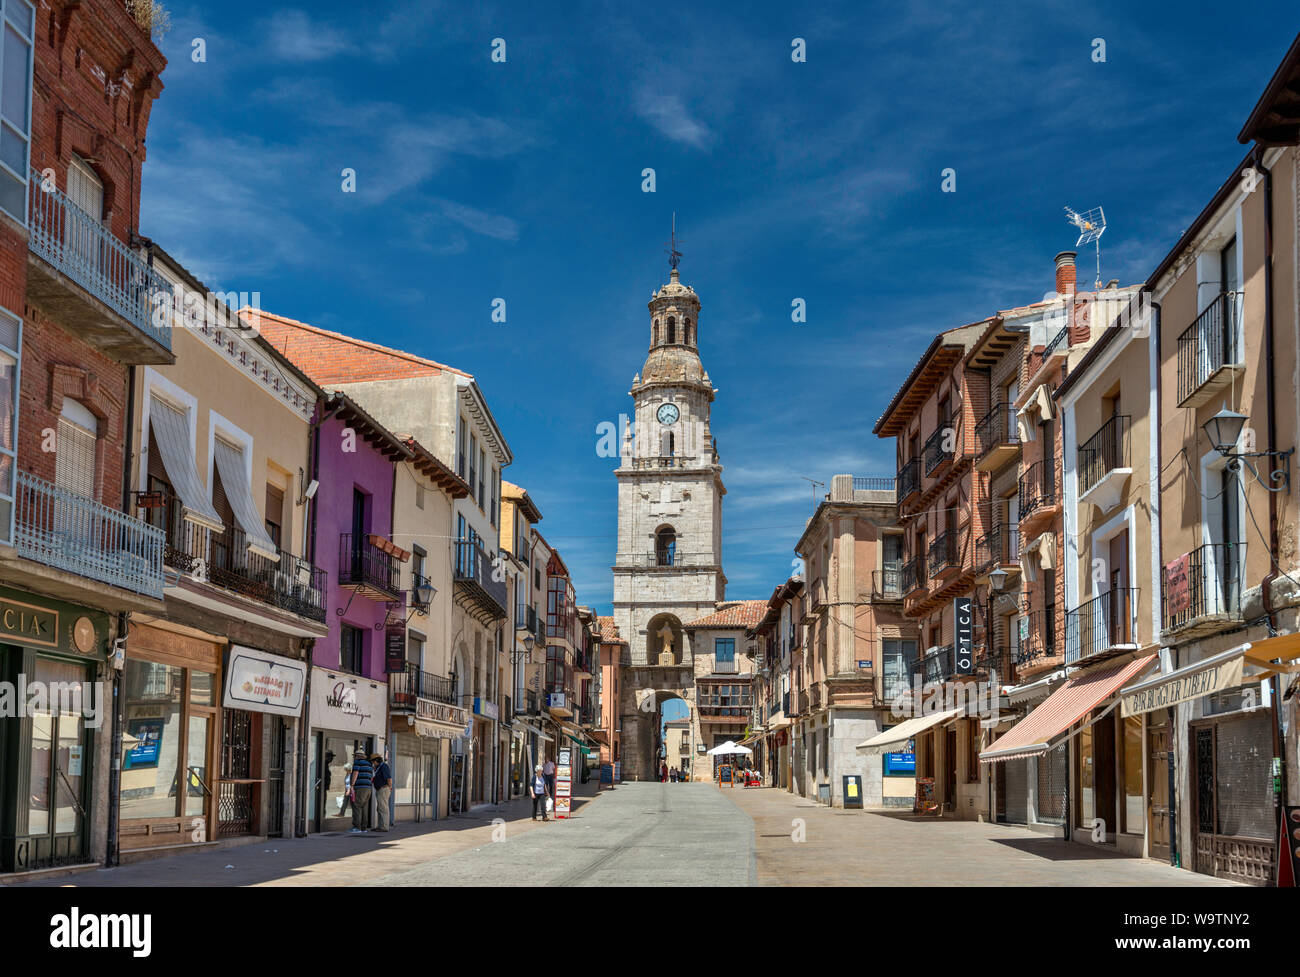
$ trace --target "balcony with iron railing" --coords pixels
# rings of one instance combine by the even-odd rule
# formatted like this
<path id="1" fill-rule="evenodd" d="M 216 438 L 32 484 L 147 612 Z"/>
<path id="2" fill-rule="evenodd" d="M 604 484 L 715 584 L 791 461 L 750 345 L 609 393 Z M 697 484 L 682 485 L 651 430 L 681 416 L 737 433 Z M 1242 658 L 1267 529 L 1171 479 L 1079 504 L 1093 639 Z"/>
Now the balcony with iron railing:
<path id="1" fill-rule="evenodd" d="M 1024 676 L 1043 668 L 1057 665 L 1061 662 L 1062 650 L 1056 631 L 1058 618 L 1056 612 L 1040 608 L 1022 617 L 1023 624 L 1016 624 L 1020 631 L 1010 637 L 1013 643 L 1015 663 L 1019 675 Z"/>
<path id="2" fill-rule="evenodd" d="M 706 567 L 715 565 L 716 561 L 711 552 L 683 552 L 674 546 L 667 549 L 642 553 L 625 554 L 618 558 L 618 566 L 626 568 L 663 569 L 668 570 L 687 566 L 696 567 Z"/>
<path id="3" fill-rule="evenodd" d="M 896 478 L 885 476 L 852 476 L 852 488 L 854 492 L 894 492 L 896 487 Z"/>
<path id="4" fill-rule="evenodd" d="M 931 578 L 944 578 L 952 573 L 962 569 L 963 559 L 962 549 L 965 535 L 965 531 L 959 528 L 952 528 L 936 536 L 930 543 L 928 550 L 928 568 Z"/>
<path id="5" fill-rule="evenodd" d="M 376 600 L 398 600 L 403 594 L 400 582 L 400 565 L 395 556 L 378 546 L 368 534 L 342 533 L 340 537 L 339 550 L 339 584 L 363 596 Z"/>
<path id="6" fill-rule="evenodd" d="M 986 645 L 977 652 L 974 662 L 976 673 L 986 681 L 995 682 L 1000 685 L 1011 684 L 1015 681 L 1015 663 L 1010 648 L 1004 645 Z"/>
<path id="7" fill-rule="evenodd" d="M 1068 339 L 1069 331 L 1068 325 L 1064 325 L 1052 337 L 1041 352 L 1037 351 L 1030 352 L 1026 359 L 1025 381 L 1030 381 L 1040 372 L 1045 364 L 1050 364 L 1053 358 L 1068 353 L 1069 345 Z"/>
<path id="8" fill-rule="evenodd" d="M 453 569 L 454 594 L 456 602 L 484 624 L 502 620 L 507 616 L 506 608 L 508 601 L 506 577 L 480 544 L 470 540 L 455 541 L 455 553 Z"/>
<path id="9" fill-rule="evenodd" d="M 1065 663 L 1071 664 L 1084 660 L 1103 657 L 1137 647 L 1134 616 L 1138 605 L 1139 588 L 1117 588 L 1098 595 L 1066 614 Z"/>
<path id="10" fill-rule="evenodd" d="M 75 205 L 68 196 L 46 180 L 41 172 L 33 169 L 30 180 L 30 210 L 28 248 L 31 256 L 26 292 L 28 300 L 53 316 L 64 328 L 119 362 L 133 365 L 173 363 L 170 312 L 173 301 L 170 289 L 149 263 L 112 234 L 102 222 Z"/>
<path id="11" fill-rule="evenodd" d="M 57 486 L 20 469 L 17 473 L 17 493 L 14 504 L 14 549 L 20 557 L 59 570 L 151 598 L 163 599 L 165 533 L 149 523 Z"/>
<path id="12" fill-rule="evenodd" d="M 932 476 L 946 463 L 951 462 L 954 454 L 954 445 L 956 438 L 956 433 L 952 426 L 952 418 L 940 419 L 939 424 L 927 440 L 923 449 L 925 476 Z"/>
<path id="13" fill-rule="evenodd" d="M 1242 292 L 1223 292 L 1217 297 L 1177 339 L 1177 393 L 1179 407 L 1199 407 L 1212 400 L 1216 393 L 1234 382 L 1244 370 L 1241 328 Z"/>
<path id="14" fill-rule="evenodd" d="M 903 570 L 904 564 L 900 561 L 888 561 L 880 568 L 872 571 L 872 596 L 875 601 L 901 601 L 904 595 L 903 580 Z"/>
<path id="15" fill-rule="evenodd" d="M 1105 511 L 1117 503 L 1124 482 L 1132 471 L 1129 465 L 1129 449 L 1131 418 L 1127 415 L 1114 415 L 1107 420 L 1092 437 L 1078 447 L 1080 501 L 1091 501 L 1091 495 Z"/>
<path id="16" fill-rule="evenodd" d="M 1213 543 L 1203 545 L 1162 568 L 1162 627 L 1165 633 L 1183 640 L 1235 626 L 1242 620 L 1242 593 L 1245 576 L 1246 543 Z"/>
<path id="17" fill-rule="evenodd" d="M 975 548 L 975 570 L 981 573 L 1000 567 L 1006 567 L 1016 565 L 1019 559 L 1019 533 L 1017 528 L 1006 524 L 1000 524 L 978 539 Z"/>
<path id="18" fill-rule="evenodd" d="M 180 574 L 197 578 L 216 587 L 320 623 L 326 620 L 326 573 L 306 560 L 283 550 L 278 550 L 276 559 L 249 550 L 246 533 L 234 526 L 218 532 L 185 520 L 179 498 L 172 493 L 162 493 L 159 505 L 148 510 L 149 520 L 165 534 L 164 558 L 165 564 Z"/>
<path id="19" fill-rule="evenodd" d="M 1043 521 L 1059 512 L 1060 501 L 1058 494 L 1055 457 L 1050 455 L 1026 467 L 1018 482 L 1019 529 L 1025 533 L 1031 533 Z"/>
<path id="20" fill-rule="evenodd" d="M 941 683 L 951 678 L 955 672 L 955 650 L 951 644 L 931 649 L 925 654 L 917 659 L 913 666 L 913 674 L 921 679 L 921 683 Z"/>
<path id="21" fill-rule="evenodd" d="M 540 698 L 537 692 L 530 690 L 520 690 L 515 699 L 515 705 L 516 715 L 531 716 L 540 715 Z"/>
<path id="22" fill-rule="evenodd" d="M 900 571 L 901 590 L 905 596 L 924 589 L 928 586 L 929 579 L 924 558 L 919 556 L 902 564 Z"/>
<path id="23" fill-rule="evenodd" d="M 896 477 L 897 500 L 901 503 L 920 490 L 920 457 L 915 457 L 905 463 L 898 471 Z"/>
<path id="24" fill-rule="evenodd" d="M 389 673 L 389 704 L 396 711 L 416 711 L 418 699 L 425 699 L 452 705 L 458 705 L 453 679 L 425 672 L 419 669 L 417 664 L 408 662 L 402 671 Z"/>
<path id="25" fill-rule="evenodd" d="M 976 449 L 974 468 L 983 471 L 994 471 L 1009 463 L 1020 453 L 1020 442 L 1015 409 L 1013 405 L 1005 402 L 994 405 L 975 426 Z"/>

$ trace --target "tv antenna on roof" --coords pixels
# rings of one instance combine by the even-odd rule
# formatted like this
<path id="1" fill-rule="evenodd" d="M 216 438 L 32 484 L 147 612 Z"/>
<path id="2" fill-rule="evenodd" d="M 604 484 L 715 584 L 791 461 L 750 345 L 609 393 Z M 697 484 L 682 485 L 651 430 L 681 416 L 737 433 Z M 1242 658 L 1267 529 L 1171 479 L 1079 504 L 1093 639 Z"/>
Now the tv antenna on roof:
<path id="1" fill-rule="evenodd" d="M 806 481 L 810 482 L 810 486 L 813 496 L 814 507 L 817 507 L 817 486 L 825 487 L 825 482 L 816 480 L 807 476 L 798 476 Z"/>
<path id="2" fill-rule="evenodd" d="M 1081 214 L 1066 206 L 1065 208 L 1069 222 L 1077 227 L 1080 233 L 1076 243 L 1076 247 L 1089 243 L 1095 243 L 1096 249 L 1097 273 L 1096 288 L 1099 292 L 1103 285 L 1100 276 L 1100 239 L 1107 226 L 1104 213 L 1101 207 L 1093 208 Z"/>
<path id="3" fill-rule="evenodd" d="M 680 243 L 676 237 L 675 228 L 675 212 L 673 212 L 672 221 L 672 233 L 668 247 L 669 263 L 671 268 L 676 271 L 683 253 L 678 250 L 678 244 Z"/>

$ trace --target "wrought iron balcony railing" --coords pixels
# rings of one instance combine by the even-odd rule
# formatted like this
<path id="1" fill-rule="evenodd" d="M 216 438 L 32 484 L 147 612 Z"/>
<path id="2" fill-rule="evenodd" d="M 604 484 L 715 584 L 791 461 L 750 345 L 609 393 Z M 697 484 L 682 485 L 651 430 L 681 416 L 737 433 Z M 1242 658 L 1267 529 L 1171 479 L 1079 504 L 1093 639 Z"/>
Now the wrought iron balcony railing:
<path id="1" fill-rule="evenodd" d="M 1133 617 L 1139 593 L 1139 588 L 1119 588 L 1103 593 L 1066 613 L 1065 662 L 1069 664 L 1102 654 L 1118 647 L 1135 644 Z"/>
<path id="2" fill-rule="evenodd" d="M 951 644 L 933 649 L 916 660 L 913 666 L 913 674 L 919 677 L 923 683 L 940 683 L 952 677 L 955 671 L 954 660 L 954 648 Z"/>
<path id="3" fill-rule="evenodd" d="M 449 678 L 421 671 L 416 664 L 408 662 L 402 671 L 389 674 L 389 702 L 394 709 L 415 710 L 417 699 L 427 699 L 453 705 L 458 705 L 453 681 Z"/>
<path id="4" fill-rule="evenodd" d="M 15 548 L 22 557 L 58 569 L 150 597 L 162 599 L 164 583 L 164 533 L 148 523 L 61 488 L 20 469 L 17 473 L 17 496 L 15 500 Z"/>
<path id="5" fill-rule="evenodd" d="M 982 458 L 1001 445 L 1019 445 L 1019 435 L 1015 409 L 1011 404 L 1003 402 L 993 406 L 976 425 L 975 431 L 977 450 L 977 457 Z"/>
<path id="6" fill-rule="evenodd" d="M 900 575 L 902 592 L 905 595 L 926 586 L 928 582 L 928 575 L 926 571 L 925 560 L 920 557 L 916 557 L 902 564 Z"/>
<path id="7" fill-rule="evenodd" d="M 951 460 L 953 453 L 951 445 L 955 439 L 951 418 L 941 419 L 939 424 L 924 444 L 923 455 L 925 462 L 925 474 L 929 475 L 934 473 L 944 461 Z"/>
<path id="8" fill-rule="evenodd" d="M 1018 495 L 1019 515 L 1022 522 L 1031 514 L 1040 508 L 1052 505 L 1056 500 L 1057 481 L 1056 477 L 1055 458 L 1049 456 L 1030 465 L 1021 476 L 1018 483 Z"/>
<path id="9" fill-rule="evenodd" d="M 42 172 L 33 169 L 30 180 L 29 250 L 57 271 L 66 276 L 164 350 L 170 351 L 172 345 L 170 320 L 171 294 L 165 282 L 144 259 L 129 249 L 100 222 L 77 206 L 55 186 L 46 186 Z M 154 316 L 155 307 L 166 307 L 167 315 Z"/>
<path id="10" fill-rule="evenodd" d="M 1055 612 L 1049 613 L 1042 608 L 1024 616 L 1021 632 L 1011 636 L 1014 646 L 1015 665 L 1023 669 L 1031 668 L 1044 661 L 1052 659 L 1060 654 L 1060 644 L 1056 633 L 1057 619 Z"/>
<path id="11" fill-rule="evenodd" d="M 515 709 L 517 715 L 533 716 L 540 715 L 540 698 L 537 692 L 529 690 L 520 690 L 515 699 Z"/>
<path id="12" fill-rule="evenodd" d="M 882 491 L 893 492 L 896 487 L 896 478 L 879 476 L 853 476 L 852 481 L 852 487 L 854 491 Z"/>
<path id="13" fill-rule="evenodd" d="M 361 592 L 380 592 L 395 599 L 400 595 L 400 567 L 395 557 L 376 546 L 366 534 L 359 535 L 345 533 L 340 535 L 339 558 L 339 582 L 341 586 L 357 588 Z"/>
<path id="14" fill-rule="evenodd" d="M 1241 332 L 1241 292 L 1224 292 L 1217 297 L 1177 339 L 1177 393 L 1180 406 L 1186 404 L 1226 366 L 1242 363 Z"/>
<path id="15" fill-rule="evenodd" d="M 1014 681 L 1015 660 L 1009 647 L 1003 645 L 999 646 L 986 646 L 976 655 L 974 664 L 977 672 L 989 681 L 995 681 L 1001 684 L 1008 684 Z"/>
<path id="16" fill-rule="evenodd" d="M 1080 494 L 1085 493 L 1099 482 L 1111 470 L 1129 467 L 1129 434 L 1131 419 L 1129 415 L 1114 415 L 1090 438 L 1078 448 Z"/>
<path id="17" fill-rule="evenodd" d="M 872 571 L 872 588 L 873 598 L 884 600 L 901 600 L 905 592 L 903 588 L 903 563 L 898 561 L 884 562 L 882 568 Z"/>
<path id="18" fill-rule="evenodd" d="M 1203 545 L 1187 554 L 1184 566 L 1179 569 L 1175 560 L 1175 573 L 1171 575 L 1169 565 L 1162 569 L 1162 627 L 1168 632 L 1211 621 L 1232 622 L 1242 620 L 1241 600 L 1245 570 L 1246 543 L 1215 543 Z"/>
<path id="19" fill-rule="evenodd" d="M 928 566 L 931 577 L 950 569 L 960 568 L 962 561 L 961 547 L 963 532 L 958 529 L 950 529 L 935 537 L 929 545 L 928 554 Z"/>
<path id="20" fill-rule="evenodd" d="M 975 565 L 977 570 L 982 571 L 998 565 L 1007 565 L 1017 562 L 1019 558 L 1019 535 L 1016 528 L 1004 524 L 995 527 L 992 531 L 979 538 L 975 550 Z"/>
<path id="21" fill-rule="evenodd" d="M 620 559 L 619 565 L 625 567 L 652 568 L 657 567 L 708 566 L 713 565 L 715 561 L 712 553 L 706 552 L 685 553 L 674 547 L 667 550 L 628 554 Z"/>
<path id="22" fill-rule="evenodd" d="M 920 457 L 915 457 L 908 461 L 899 469 L 896 477 L 897 495 L 898 500 L 901 501 L 919 490 L 920 484 Z"/>

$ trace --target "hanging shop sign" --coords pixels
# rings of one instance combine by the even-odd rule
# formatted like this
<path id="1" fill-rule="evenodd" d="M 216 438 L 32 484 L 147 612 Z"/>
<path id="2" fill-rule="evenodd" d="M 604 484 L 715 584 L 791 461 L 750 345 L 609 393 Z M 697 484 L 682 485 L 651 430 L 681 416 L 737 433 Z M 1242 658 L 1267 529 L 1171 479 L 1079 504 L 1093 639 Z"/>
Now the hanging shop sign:
<path id="1" fill-rule="evenodd" d="M 1192 605 L 1191 590 L 1189 569 L 1190 565 L 1190 554 L 1183 554 L 1166 565 L 1164 587 L 1165 615 L 1171 617 L 1190 610 Z"/>
<path id="2" fill-rule="evenodd" d="M 970 675 L 974 672 L 973 653 L 973 624 L 972 599 L 968 596 L 954 597 L 953 604 L 954 638 L 954 673 L 961 675 Z"/>
<path id="3" fill-rule="evenodd" d="M 1244 656 L 1238 649 L 1225 655 L 1219 655 L 1162 677 L 1158 676 L 1121 693 L 1122 715 L 1126 717 L 1149 712 L 1242 685 Z"/>
<path id="4" fill-rule="evenodd" d="M 102 613 L 88 611 L 72 604 L 50 600 L 7 588 L 0 588 L 0 642 L 39 648 L 47 648 L 84 655 L 91 654 L 103 647 L 109 636 L 109 618 Z"/>
<path id="5" fill-rule="evenodd" d="M 385 628 L 385 651 L 386 673 L 390 674 L 404 672 L 406 668 L 406 631 L 404 625 L 390 625 Z"/>
<path id="6" fill-rule="evenodd" d="M 226 663 L 223 696 L 223 707 L 288 716 L 299 716 L 302 710 L 303 696 L 307 678 L 307 664 L 303 662 L 236 645 L 231 647 Z"/>
<path id="7" fill-rule="evenodd" d="M 314 728 L 360 733 L 379 736 L 384 735 L 387 718 L 387 687 L 364 677 L 314 668 L 311 677 L 311 723 Z"/>

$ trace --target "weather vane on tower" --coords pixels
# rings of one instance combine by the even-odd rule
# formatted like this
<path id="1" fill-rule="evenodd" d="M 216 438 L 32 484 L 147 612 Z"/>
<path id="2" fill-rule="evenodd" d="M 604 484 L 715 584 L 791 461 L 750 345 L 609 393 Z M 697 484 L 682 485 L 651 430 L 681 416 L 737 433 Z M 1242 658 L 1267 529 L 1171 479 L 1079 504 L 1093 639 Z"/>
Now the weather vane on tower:
<path id="1" fill-rule="evenodd" d="M 669 263 L 672 270 L 676 271 L 678 267 L 682 254 L 678 249 L 678 244 L 680 243 L 676 237 L 675 228 L 675 211 L 672 220 L 672 233 L 667 252 L 669 256 Z"/>

